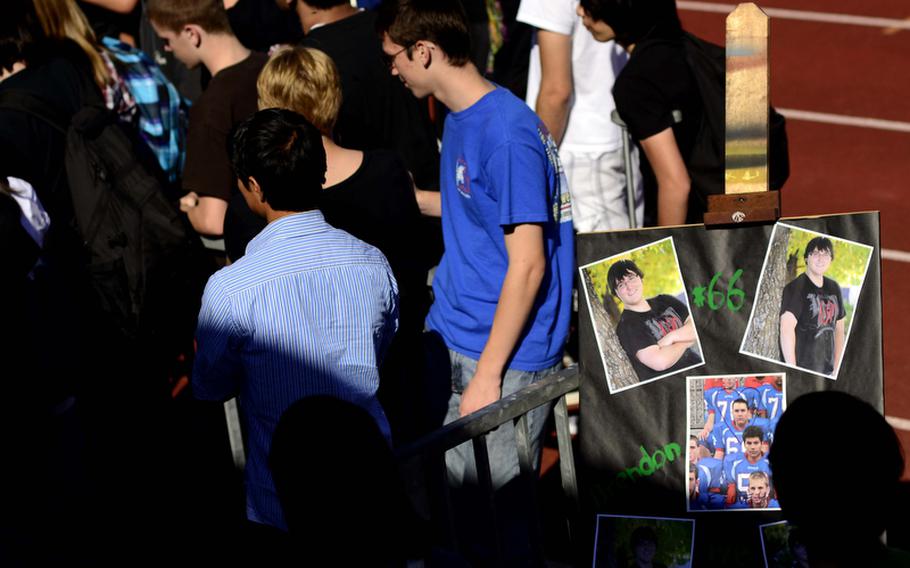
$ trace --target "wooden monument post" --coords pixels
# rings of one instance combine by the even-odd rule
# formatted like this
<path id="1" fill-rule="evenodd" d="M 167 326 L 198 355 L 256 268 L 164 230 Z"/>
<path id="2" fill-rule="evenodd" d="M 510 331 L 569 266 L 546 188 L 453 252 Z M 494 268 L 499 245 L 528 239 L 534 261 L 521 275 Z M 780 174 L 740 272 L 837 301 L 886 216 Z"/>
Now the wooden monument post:
<path id="1" fill-rule="evenodd" d="M 708 210 L 703 217 L 706 225 L 776 221 L 780 216 L 779 192 L 769 190 L 768 144 L 769 136 L 769 66 L 768 61 L 769 17 L 753 3 L 742 3 L 726 19 L 725 194 L 708 196 Z"/>

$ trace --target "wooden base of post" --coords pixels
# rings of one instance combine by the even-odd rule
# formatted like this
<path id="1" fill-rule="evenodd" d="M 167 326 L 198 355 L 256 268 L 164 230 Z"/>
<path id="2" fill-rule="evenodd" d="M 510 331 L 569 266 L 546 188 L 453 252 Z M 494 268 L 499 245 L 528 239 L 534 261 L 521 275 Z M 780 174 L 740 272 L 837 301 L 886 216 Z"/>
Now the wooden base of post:
<path id="1" fill-rule="evenodd" d="M 704 225 L 709 226 L 730 225 L 748 223 L 763 223 L 776 222 L 780 217 L 780 196 L 778 191 L 763 191 L 750 193 L 712 195 L 708 195 L 708 210 L 704 215 Z"/>

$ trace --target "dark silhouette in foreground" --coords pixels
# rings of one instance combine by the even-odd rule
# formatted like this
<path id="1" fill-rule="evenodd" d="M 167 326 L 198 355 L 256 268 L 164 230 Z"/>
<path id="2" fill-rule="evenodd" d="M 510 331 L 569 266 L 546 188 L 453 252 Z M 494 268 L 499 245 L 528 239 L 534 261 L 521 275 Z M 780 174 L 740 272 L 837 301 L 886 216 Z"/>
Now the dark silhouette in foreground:
<path id="1" fill-rule="evenodd" d="M 780 503 L 785 518 L 797 528 L 808 553 L 809 565 L 815 568 L 858 566 L 874 567 L 910 566 L 910 553 L 886 547 L 880 540 L 899 492 L 899 481 L 904 469 L 904 459 L 898 438 L 883 416 L 870 405 L 846 393 L 831 391 L 808 393 L 795 400 L 782 416 L 775 432 L 775 440 L 769 456 Z M 820 460 L 828 456 L 841 455 L 846 448 L 863 448 L 862 454 L 871 458 L 845 463 L 850 469 L 825 469 Z M 872 491 L 853 491 L 856 481 Z"/>

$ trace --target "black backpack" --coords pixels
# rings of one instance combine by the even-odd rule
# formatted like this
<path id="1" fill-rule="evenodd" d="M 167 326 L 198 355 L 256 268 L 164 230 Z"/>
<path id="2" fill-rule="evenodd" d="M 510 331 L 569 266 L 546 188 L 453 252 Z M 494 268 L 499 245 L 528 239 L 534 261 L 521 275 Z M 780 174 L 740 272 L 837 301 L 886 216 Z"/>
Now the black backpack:
<path id="1" fill-rule="evenodd" d="M 707 210 L 707 195 L 725 193 L 725 93 L 726 53 L 724 48 L 701 39 L 685 31 L 681 39 L 687 64 L 698 89 L 701 101 L 702 119 L 698 126 L 692 149 L 686 158 L 686 166 L 691 182 L 692 189 L 689 200 L 689 217 L 686 222 L 701 223 L 701 213 Z M 769 106 L 769 188 L 773 190 L 781 189 L 789 176 L 789 159 L 785 117 Z M 638 54 L 654 45 L 670 43 L 676 46 L 680 44 L 660 39 L 643 42 L 635 49 Z"/>
<path id="2" fill-rule="evenodd" d="M 36 95 L 24 91 L 8 90 L 0 94 L 0 106 L 27 113 L 45 122 L 65 135 L 65 176 L 72 203 L 77 234 L 82 238 L 88 276 L 102 315 L 111 331 L 128 340 L 139 340 L 148 349 L 192 338 L 192 332 L 207 272 L 205 256 L 200 241 L 173 200 L 167 197 L 162 177 L 152 161 L 145 159 L 138 136 L 133 136 L 102 103 L 99 93 L 83 86 L 83 105 L 69 121 Z"/>
<path id="3" fill-rule="evenodd" d="M 704 200 L 705 210 L 708 194 L 724 194 L 725 148 L 725 89 L 726 53 L 724 48 L 701 39 L 685 31 L 682 41 L 688 65 L 698 88 L 702 103 L 703 117 L 687 165 L 693 188 L 697 191 L 699 200 Z M 789 176 L 789 158 L 785 118 L 772 107 L 769 107 L 769 188 L 775 191 L 781 189 Z"/>

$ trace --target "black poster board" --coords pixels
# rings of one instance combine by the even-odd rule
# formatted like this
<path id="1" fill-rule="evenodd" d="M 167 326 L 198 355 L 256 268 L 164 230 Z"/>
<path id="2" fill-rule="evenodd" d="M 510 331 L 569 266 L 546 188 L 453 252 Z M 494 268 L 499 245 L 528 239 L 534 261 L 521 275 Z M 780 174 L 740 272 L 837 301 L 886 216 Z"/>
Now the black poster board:
<path id="1" fill-rule="evenodd" d="M 579 284 L 580 397 L 579 456 L 585 518 L 593 526 L 597 514 L 686 518 L 696 520 L 692 566 L 763 566 L 759 526 L 783 519 L 778 511 L 686 511 L 686 447 L 689 431 L 687 420 L 687 376 L 787 373 L 786 399 L 791 400 L 806 392 L 830 389 L 848 392 L 883 410 L 883 373 L 879 220 L 877 212 L 781 220 L 784 225 L 797 230 L 818 233 L 862 245 L 870 251 L 862 283 L 851 301 L 855 307 L 839 371 L 834 379 L 740 353 L 774 230 L 782 224 L 710 230 L 700 225 L 577 235 L 577 261 L 582 267 L 671 237 L 692 316 L 697 328 L 703 365 L 631 388 L 611 391 L 583 285 Z M 730 282 L 739 273 L 732 289 L 744 292 L 728 305 Z M 820 455 L 820 467 L 838 468 L 838 464 Z M 715 291 L 713 309 L 703 295 Z M 694 299 L 701 293 L 700 308 Z"/>

